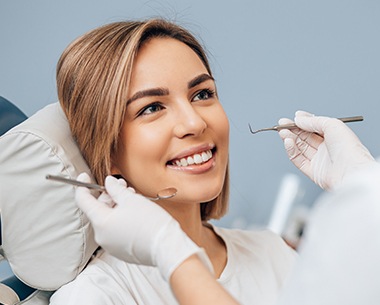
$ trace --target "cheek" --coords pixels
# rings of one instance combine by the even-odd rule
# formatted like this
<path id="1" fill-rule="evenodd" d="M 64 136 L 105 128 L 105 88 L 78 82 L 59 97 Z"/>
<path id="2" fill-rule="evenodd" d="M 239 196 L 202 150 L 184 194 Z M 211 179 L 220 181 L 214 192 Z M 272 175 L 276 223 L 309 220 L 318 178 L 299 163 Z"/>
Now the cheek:
<path id="1" fill-rule="evenodd" d="M 213 123 L 214 129 L 215 131 L 222 140 L 222 145 L 227 147 L 228 149 L 229 141 L 229 121 L 226 114 L 223 109 L 224 108 L 220 107 L 219 111 L 214 113 L 213 119 Z"/>
<path id="2" fill-rule="evenodd" d="M 139 180 L 141 180 L 152 167 L 152 164 L 156 164 L 157 161 L 160 161 L 160 157 L 164 154 L 161 150 L 166 146 L 163 145 L 162 132 L 160 134 L 160 129 L 154 128 L 134 128 L 128 125 L 125 129 L 129 131 L 122 134 L 121 140 L 119 144 L 119 148 L 116 161 L 115 159 L 115 166 L 123 177 L 131 184 L 137 184 Z M 153 146 L 156 149 L 152 149 Z"/>

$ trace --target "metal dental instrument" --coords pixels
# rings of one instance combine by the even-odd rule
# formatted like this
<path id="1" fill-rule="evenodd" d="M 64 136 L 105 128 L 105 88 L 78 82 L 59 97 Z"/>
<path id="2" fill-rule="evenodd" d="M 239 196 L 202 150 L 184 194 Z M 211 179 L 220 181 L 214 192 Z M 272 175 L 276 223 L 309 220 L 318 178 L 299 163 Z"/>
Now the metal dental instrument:
<path id="1" fill-rule="evenodd" d="M 252 128 L 250 124 L 248 124 L 251 133 L 254 134 L 265 131 L 269 131 L 271 130 L 278 131 L 284 129 L 288 129 L 299 128 L 294 124 L 296 123 L 290 123 L 292 124 L 276 125 L 272 127 L 259 129 L 257 130 L 252 130 Z M 364 120 L 363 116 L 352 116 L 354 117 L 337 118 L 340 120 L 345 123 L 362 121 Z"/>
<path id="2" fill-rule="evenodd" d="M 87 183 L 72 179 L 65 178 L 61 176 L 51 175 L 46 175 L 46 179 L 61 182 L 72 185 L 86 187 L 90 189 L 94 189 L 102 191 L 106 191 L 105 187 L 100 185 L 91 183 Z M 159 191 L 156 197 L 149 197 L 145 196 L 147 199 L 155 201 L 157 200 L 168 199 L 174 197 L 177 193 L 177 189 L 172 187 L 170 187 Z"/>

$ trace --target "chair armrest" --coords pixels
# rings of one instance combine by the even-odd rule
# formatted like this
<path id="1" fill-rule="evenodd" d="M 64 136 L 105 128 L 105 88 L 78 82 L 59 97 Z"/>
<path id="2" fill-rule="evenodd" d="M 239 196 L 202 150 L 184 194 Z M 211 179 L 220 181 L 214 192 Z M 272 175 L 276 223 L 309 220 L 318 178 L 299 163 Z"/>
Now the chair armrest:
<path id="1" fill-rule="evenodd" d="M 33 287 L 28 286 L 17 278 L 14 274 L 12 276 L 2 281 L 1 284 L 4 287 L 4 286 L 8 288 L 10 294 L 12 290 L 15 295 L 16 295 L 19 300 L 23 300 L 33 293 L 36 289 L 32 288 Z M 0 302 L 1 303 L 7 304 L 9 303 Z M 6 291 L 8 289 L 2 288 Z"/>
<path id="2" fill-rule="evenodd" d="M 36 289 L 30 287 L 17 278 L 12 272 L 7 261 L 2 255 L 1 246 L 0 247 L 0 268 L 3 274 L 0 279 L 0 304 L 12 305 L 17 303 L 25 299 L 31 295 Z"/>
<path id="3" fill-rule="evenodd" d="M 0 283 L 0 304 L 12 305 L 18 303 L 20 300 L 15 292 L 8 286 L 2 283 Z"/>

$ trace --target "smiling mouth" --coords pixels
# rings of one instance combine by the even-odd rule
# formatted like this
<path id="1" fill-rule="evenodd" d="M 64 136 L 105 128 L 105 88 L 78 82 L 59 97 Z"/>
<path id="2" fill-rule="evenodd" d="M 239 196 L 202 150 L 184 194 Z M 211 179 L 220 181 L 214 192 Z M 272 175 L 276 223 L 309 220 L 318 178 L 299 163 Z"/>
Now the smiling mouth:
<path id="1" fill-rule="evenodd" d="M 215 151 L 215 149 L 203 151 L 205 152 L 199 153 L 198 153 L 184 157 L 179 159 L 175 159 L 168 162 L 169 166 L 170 165 L 181 167 L 185 167 L 195 165 L 200 165 L 207 162 L 208 161 L 212 158 L 213 154 Z"/>

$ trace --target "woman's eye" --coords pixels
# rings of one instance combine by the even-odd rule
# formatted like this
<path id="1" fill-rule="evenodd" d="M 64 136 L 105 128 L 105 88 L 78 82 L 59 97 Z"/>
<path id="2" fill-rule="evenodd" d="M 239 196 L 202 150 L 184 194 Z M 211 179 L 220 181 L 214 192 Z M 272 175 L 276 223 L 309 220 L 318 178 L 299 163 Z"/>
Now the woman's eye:
<path id="1" fill-rule="evenodd" d="M 193 101 L 206 100 L 214 97 L 215 96 L 215 92 L 209 89 L 204 89 L 197 93 L 194 98 Z"/>
<path id="2" fill-rule="evenodd" d="M 161 104 L 157 103 L 153 103 L 145 107 L 139 111 L 138 116 L 143 115 L 148 115 L 154 113 L 163 109 L 164 108 Z"/>

